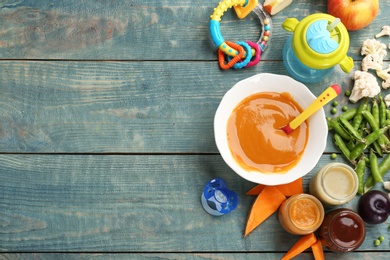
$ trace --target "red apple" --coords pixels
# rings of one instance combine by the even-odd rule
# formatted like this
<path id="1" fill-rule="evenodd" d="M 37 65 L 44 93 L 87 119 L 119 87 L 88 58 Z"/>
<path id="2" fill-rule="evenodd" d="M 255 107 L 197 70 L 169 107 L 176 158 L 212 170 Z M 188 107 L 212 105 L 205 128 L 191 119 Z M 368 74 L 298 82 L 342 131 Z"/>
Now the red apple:
<path id="1" fill-rule="evenodd" d="M 378 13 L 379 7 L 379 0 L 328 0 L 328 13 L 333 16 L 340 18 L 341 21 L 349 31 L 353 31 L 361 29 L 368 25 L 374 20 Z"/>

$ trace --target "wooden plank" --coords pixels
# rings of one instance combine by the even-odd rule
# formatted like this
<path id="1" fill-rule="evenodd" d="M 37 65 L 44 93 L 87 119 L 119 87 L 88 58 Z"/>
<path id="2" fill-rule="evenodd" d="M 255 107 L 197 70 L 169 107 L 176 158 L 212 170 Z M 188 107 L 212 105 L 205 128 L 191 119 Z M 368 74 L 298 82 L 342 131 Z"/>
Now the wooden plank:
<path id="1" fill-rule="evenodd" d="M 245 181 L 227 167 L 219 155 L 168 156 L 164 155 L 147 156 L 61 155 L 0 155 L 0 252 L 197 252 L 284 252 L 296 241 L 297 236 L 290 235 L 281 229 L 276 214 L 272 216 L 246 238 L 242 236 L 248 212 L 254 200 L 253 196 L 244 195 L 255 184 Z M 213 217 L 204 211 L 200 202 L 201 193 L 205 184 L 214 177 L 222 177 L 230 188 L 239 194 L 239 207 L 227 216 Z M 382 233 L 388 242 L 387 224 L 374 226 L 368 226 L 367 239 L 359 250 L 379 251 L 388 249 L 387 243 L 375 248 L 372 240 Z M 305 191 L 311 175 L 318 171 L 320 166 L 329 162 L 329 157 L 325 156 L 310 174 L 304 177 Z M 356 210 L 357 198 L 345 206 Z"/>
<path id="2" fill-rule="evenodd" d="M 163 253 L 158 253 L 85 253 L 81 254 L 63 253 L 60 254 L 56 253 L 34 253 L 28 254 L 24 253 L 16 254 L 0 254 L 0 259 L 4 260 L 23 259 L 27 260 L 32 259 L 70 259 L 68 260 L 77 259 L 107 259 L 109 260 L 114 259 L 118 260 L 125 259 L 189 259 L 197 260 L 212 259 L 221 259 L 232 260 L 237 259 L 258 260 L 256 259 L 269 260 L 280 259 L 283 257 L 283 253 L 211 253 Z M 348 254 L 337 255 L 333 253 L 325 253 L 326 259 L 340 259 L 347 260 L 364 259 L 369 260 L 386 259 L 388 252 L 353 252 Z M 310 260 L 314 258 L 310 252 L 305 252 L 299 255 L 299 259 L 306 260 Z"/>
<path id="3" fill-rule="evenodd" d="M 57 59 L 120 60 L 216 60 L 216 49 L 211 40 L 208 27 L 210 16 L 219 1 L 200 0 L 196 1 L 101 1 L 97 2 L 92 0 L 84 1 L 42 1 L 31 0 L 12 3 L 4 0 L 0 5 L 0 19 L 2 20 L 0 34 L 0 59 Z M 301 20 L 307 15 L 318 12 L 326 12 L 326 0 L 317 1 L 314 5 L 311 0 L 294 1 L 294 2 L 282 12 L 273 17 L 273 31 L 270 48 L 262 56 L 263 60 L 280 60 L 282 47 L 286 39 L 290 34 L 283 30 L 281 25 L 286 17 L 295 17 Z M 257 17 L 252 13 L 247 19 L 239 20 L 231 9 L 224 14 L 221 24 L 221 29 L 225 38 L 232 41 L 256 41 L 260 35 L 260 24 Z M 355 59 L 360 59 L 359 51 L 363 40 L 373 37 L 388 21 L 386 14 L 380 13 L 377 19 L 371 25 L 364 29 L 350 34 L 351 39 L 350 54 Z M 383 0 L 381 4 L 381 10 L 390 9 L 390 0 Z"/>
<path id="4" fill-rule="evenodd" d="M 217 152 L 214 142 L 213 131 L 213 120 L 214 114 L 223 95 L 237 82 L 258 73 L 270 73 L 287 74 L 281 62 L 263 62 L 253 69 L 221 72 L 215 62 L 188 62 L 170 63 L 168 67 L 165 62 L 74 62 L 0 61 L 0 86 L 2 95 L 0 95 L 0 152 L 81 153 L 166 153 L 213 153 Z M 352 81 L 349 75 L 336 68 L 334 76 L 338 81 L 331 78 L 315 84 L 306 84 L 315 95 L 319 95 L 329 84 L 338 83 L 345 89 L 351 88 Z M 337 98 L 340 108 L 348 103 L 344 95 Z M 329 114 L 331 103 L 324 110 Z M 329 151 L 335 151 L 333 146 Z"/>

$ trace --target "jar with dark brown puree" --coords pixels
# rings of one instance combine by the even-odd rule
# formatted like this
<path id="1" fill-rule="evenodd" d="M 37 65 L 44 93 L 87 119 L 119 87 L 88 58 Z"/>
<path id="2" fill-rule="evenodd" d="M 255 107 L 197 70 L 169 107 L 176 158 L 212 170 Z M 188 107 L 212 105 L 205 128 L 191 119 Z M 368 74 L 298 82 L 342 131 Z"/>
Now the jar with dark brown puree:
<path id="1" fill-rule="evenodd" d="M 361 246 L 364 241 L 366 233 L 366 228 L 364 222 L 358 214 L 354 211 L 350 209 L 344 208 L 338 208 L 340 209 L 333 210 L 326 214 L 325 218 L 319 230 L 319 234 L 321 239 L 321 242 L 332 251 L 337 252 L 350 252 L 355 250 Z"/>
<path id="2" fill-rule="evenodd" d="M 251 171 L 257 171 L 267 173 L 282 173 L 287 171 L 297 164 L 306 146 L 309 133 L 307 121 L 303 123 L 295 130 L 291 134 L 287 135 L 281 128 L 286 125 L 301 113 L 302 109 L 292 97 L 289 93 L 265 92 L 261 92 L 252 95 L 243 100 L 233 111 L 228 121 L 227 128 L 227 135 L 229 147 L 233 156 L 238 163 L 244 168 Z"/>

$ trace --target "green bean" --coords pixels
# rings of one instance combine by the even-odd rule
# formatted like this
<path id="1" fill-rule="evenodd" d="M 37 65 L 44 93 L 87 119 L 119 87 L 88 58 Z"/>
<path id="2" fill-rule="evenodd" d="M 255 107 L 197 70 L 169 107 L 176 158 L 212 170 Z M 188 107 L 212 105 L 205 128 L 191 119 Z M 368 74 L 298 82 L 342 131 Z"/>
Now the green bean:
<path id="1" fill-rule="evenodd" d="M 364 140 L 356 145 L 350 152 L 350 160 L 354 161 L 357 158 L 363 153 L 364 149 L 365 149 L 378 139 L 383 133 L 389 129 L 389 126 L 385 126 L 385 127 L 378 129 L 372 132 L 364 138 Z"/>
<path id="2" fill-rule="evenodd" d="M 368 123 L 374 131 L 379 129 L 379 125 L 375 118 L 370 111 L 366 110 L 364 111 L 362 111 L 362 113 L 364 117 L 367 121 Z M 389 144 L 389 139 L 383 134 L 381 134 L 378 140 L 379 145 L 380 145 L 383 150 L 387 150 L 387 149 L 386 145 Z"/>
<path id="3" fill-rule="evenodd" d="M 342 117 L 339 117 L 338 120 L 340 123 L 342 128 L 350 135 L 355 139 L 357 140 L 361 140 L 362 138 L 360 134 L 357 129 L 354 128 L 349 122 L 349 121 Z"/>
<path id="4" fill-rule="evenodd" d="M 376 140 L 376 141 L 372 143 L 372 145 L 375 151 L 378 155 L 382 157 L 383 156 L 383 152 L 381 147 L 378 142 L 378 140 Z"/>
<path id="5" fill-rule="evenodd" d="M 379 125 L 380 127 L 384 127 L 384 124 L 386 120 L 386 114 L 387 108 L 384 100 L 382 96 L 380 94 L 379 97 L 380 102 L 379 107 Z"/>
<path id="6" fill-rule="evenodd" d="M 366 165 L 366 161 L 365 158 L 367 157 L 362 156 L 359 160 L 355 169 L 356 175 L 357 173 L 358 181 L 358 192 L 359 194 L 363 194 L 364 190 L 364 177 Z"/>
<path id="7" fill-rule="evenodd" d="M 388 125 L 385 126 L 385 127 L 378 129 L 372 132 L 364 138 L 364 143 L 368 146 L 370 145 L 380 137 L 388 130 L 390 126 Z"/>
<path id="8" fill-rule="evenodd" d="M 350 156 L 349 158 L 351 161 L 355 161 L 359 156 L 363 154 L 364 149 L 366 149 L 366 145 L 363 143 L 362 142 L 358 143 L 350 152 Z"/>
<path id="9" fill-rule="evenodd" d="M 339 149 L 344 156 L 345 158 L 349 160 L 350 156 L 350 151 L 342 138 L 339 134 L 335 133 L 334 134 L 333 139 L 334 137 L 334 142 L 335 146 Z"/>
<path id="10" fill-rule="evenodd" d="M 383 176 L 390 170 L 390 154 L 388 154 L 381 162 L 379 165 L 379 171 L 382 177 Z"/>
<path id="11" fill-rule="evenodd" d="M 339 135 L 345 140 L 351 140 L 351 136 L 343 129 L 337 121 L 338 120 L 330 120 L 329 122 L 328 120 L 328 125 Z"/>
<path id="12" fill-rule="evenodd" d="M 367 121 L 369 125 L 370 125 L 373 130 L 375 130 L 379 129 L 379 125 L 372 113 L 368 110 L 366 110 L 362 111 L 363 118 L 364 117 Z"/>
<path id="13" fill-rule="evenodd" d="M 350 120 L 352 120 L 355 116 L 357 112 L 357 108 L 352 108 L 348 110 L 340 115 L 340 117 L 342 117 L 349 121 Z"/>
<path id="14" fill-rule="evenodd" d="M 375 182 L 383 182 L 382 176 L 380 174 L 378 162 L 378 159 L 373 150 L 374 149 L 370 149 L 369 158 L 370 162 L 371 174 Z"/>
<path id="15" fill-rule="evenodd" d="M 356 144 L 352 141 L 354 140 L 351 140 L 347 142 L 346 145 L 350 151 L 351 150 L 355 147 Z"/>
<path id="16" fill-rule="evenodd" d="M 373 98 L 372 101 L 372 105 L 371 112 L 378 126 L 378 129 L 380 124 L 379 115 L 379 106 L 376 98 Z"/>
<path id="17" fill-rule="evenodd" d="M 386 119 L 389 120 L 390 120 L 390 110 L 386 110 Z"/>
<path id="18" fill-rule="evenodd" d="M 361 104 L 357 110 L 357 111 L 354 117 L 352 122 L 352 126 L 356 129 L 358 129 L 363 119 L 362 111 L 367 109 L 368 104 L 368 100 L 366 97 L 363 102 Z"/>
<path id="19" fill-rule="evenodd" d="M 387 154 L 385 158 L 380 162 L 379 167 L 379 175 L 383 177 L 390 169 L 390 154 Z M 366 192 L 372 188 L 376 183 L 372 176 L 369 176 L 365 182 L 364 187 L 364 192 Z"/>

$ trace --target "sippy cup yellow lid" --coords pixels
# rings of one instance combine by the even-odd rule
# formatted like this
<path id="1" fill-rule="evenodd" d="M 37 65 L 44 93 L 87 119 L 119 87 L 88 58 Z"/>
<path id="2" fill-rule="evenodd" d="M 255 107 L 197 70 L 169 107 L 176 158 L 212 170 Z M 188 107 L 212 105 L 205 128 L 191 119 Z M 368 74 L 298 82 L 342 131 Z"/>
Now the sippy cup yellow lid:
<path id="1" fill-rule="evenodd" d="M 321 13 L 318 13 L 307 16 L 299 22 L 296 18 L 286 18 L 282 25 L 285 30 L 293 32 L 292 46 L 295 54 L 300 61 L 307 66 L 314 69 L 327 69 L 339 64 L 343 71 L 349 73 L 354 66 L 352 57 L 347 56 L 350 41 L 348 31 L 342 23 L 335 22 L 336 18 L 330 15 Z"/>

